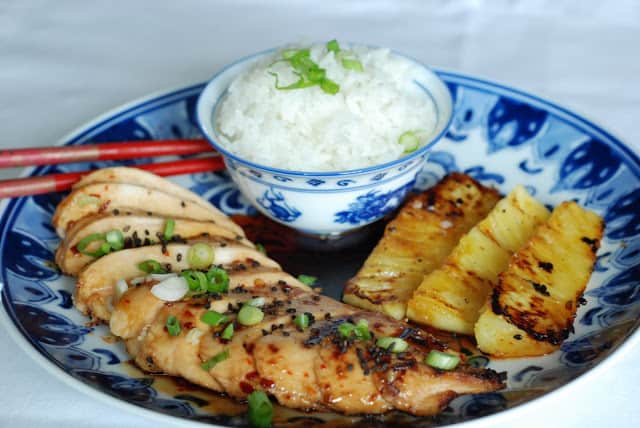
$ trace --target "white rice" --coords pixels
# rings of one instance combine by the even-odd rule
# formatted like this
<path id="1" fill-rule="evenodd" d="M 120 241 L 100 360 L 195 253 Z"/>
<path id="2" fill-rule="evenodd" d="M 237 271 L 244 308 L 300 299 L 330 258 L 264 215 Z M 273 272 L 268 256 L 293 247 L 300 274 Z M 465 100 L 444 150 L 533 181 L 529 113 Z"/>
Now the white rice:
<path id="1" fill-rule="evenodd" d="M 286 62 L 273 62 L 281 58 L 281 51 L 263 60 L 234 80 L 215 117 L 216 131 L 222 135 L 220 143 L 231 152 L 245 159 L 261 165 L 296 171 L 338 171 L 360 168 L 388 162 L 403 156 L 404 147 L 398 142 L 399 136 L 407 131 L 419 132 L 422 144 L 429 140 L 436 123 L 434 105 L 430 98 L 413 83 L 413 77 L 421 70 L 416 64 L 392 54 L 386 49 L 372 49 L 353 45 L 349 49 L 365 67 L 363 72 L 346 69 L 333 52 L 328 52 L 324 43 L 311 46 L 311 59 L 326 71 L 326 76 L 340 85 L 339 91 L 336 95 L 327 94 L 318 86 L 301 89 L 285 90 L 276 89 L 273 73 L 277 73 L 281 87 L 296 82 L 299 78 L 292 73 L 292 66 Z"/>

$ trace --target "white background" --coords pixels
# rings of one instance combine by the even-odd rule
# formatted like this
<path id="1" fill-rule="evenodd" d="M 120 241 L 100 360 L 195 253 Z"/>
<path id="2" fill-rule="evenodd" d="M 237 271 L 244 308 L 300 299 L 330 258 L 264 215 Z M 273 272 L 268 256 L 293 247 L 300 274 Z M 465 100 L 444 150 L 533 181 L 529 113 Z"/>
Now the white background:
<path id="1" fill-rule="evenodd" d="M 205 80 L 221 66 L 244 55 L 293 41 L 309 41 L 335 38 L 391 47 L 434 66 L 487 78 L 547 97 L 596 121 L 639 151 L 640 147 L 640 1 L 434 1 L 224 1 L 84 1 L 0 0 L 0 148 L 52 145 L 70 131 L 107 110 L 151 92 Z M 166 423 L 145 418 L 80 393 L 38 365 L 0 327 L 0 427 L 165 427 Z M 506 414 L 482 426 L 519 427 L 561 426 L 565 427 L 640 426 L 640 371 L 636 356 L 640 353 L 640 346 L 634 346 L 591 375 L 550 396 Z M 15 175 L 20 171 L 2 171 L 0 179 Z"/>

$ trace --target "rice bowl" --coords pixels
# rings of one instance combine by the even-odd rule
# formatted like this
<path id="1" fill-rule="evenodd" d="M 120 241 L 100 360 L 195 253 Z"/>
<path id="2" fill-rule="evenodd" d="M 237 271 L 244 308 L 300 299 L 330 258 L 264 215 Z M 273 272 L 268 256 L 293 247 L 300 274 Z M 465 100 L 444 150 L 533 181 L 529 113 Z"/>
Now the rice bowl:
<path id="1" fill-rule="evenodd" d="M 391 161 L 417 149 L 433 136 L 437 120 L 434 101 L 415 83 L 422 71 L 421 67 L 403 57 L 394 55 L 388 49 L 352 46 L 347 50 L 329 50 L 326 44 L 316 44 L 307 49 L 298 47 L 280 50 L 260 60 L 233 80 L 214 117 L 214 125 L 219 135 L 219 143 L 231 152 L 249 161 L 266 166 L 299 171 L 340 171 L 371 166 Z M 284 56 L 308 51 L 309 64 L 316 65 L 323 75 L 337 86 L 336 93 L 324 91 L 320 84 L 293 88 L 301 78 L 299 73 Z"/>
<path id="2" fill-rule="evenodd" d="M 453 102 L 448 87 L 436 74 L 420 63 L 386 49 L 365 48 L 398 61 L 406 71 L 407 81 L 401 85 L 412 109 L 417 110 L 411 102 L 423 103 L 424 117 L 416 115 L 411 123 L 401 123 L 383 128 L 391 138 L 381 142 L 351 139 L 352 146 L 337 138 L 327 145 L 310 143 L 307 137 L 292 137 L 288 142 L 282 143 L 285 126 L 279 124 L 289 103 L 267 109 L 257 104 L 272 102 L 264 93 L 287 96 L 293 93 L 300 111 L 290 114 L 306 123 L 312 122 L 308 100 L 318 98 L 331 105 L 324 112 L 337 112 L 337 106 L 347 111 L 314 123 L 326 134 L 340 135 L 339 123 L 345 116 L 354 117 L 343 98 L 349 79 L 341 80 L 341 75 L 330 73 L 320 56 L 314 57 L 311 49 L 286 49 L 264 51 L 239 60 L 223 68 L 208 83 L 200 94 L 196 108 L 196 117 L 202 133 L 223 157 L 228 172 L 244 196 L 258 210 L 270 219 L 319 238 L 333 238 L 379 220 L 398 206 L 410 190 L 432 147 L 444 135 L 452 117 Z M 239 108 L 229 108 L 230 92 L 239 93 L 232 86 L 238 79 L 271 63 L 281 75 L 271 70 L 262 76 L 263 85 L 255 91 L 265 91 L 262 95 L 244 91 L 245 98 L 234 104 Z M 360 75 L 368 65 L 367 56 L 349 46 L 348 52 L 338 57 L 342 75 L 355 74 L 354 80 L 367 78 Z M 258 110 L 276 118 L 268 123 L 254 115 L 253 119 L 242 121 L 238 119 Z M 231 129 L 217 120 L 223 115 L 231 115 Z M 276 65 L 276 61 L 290 64 L 290 76 Z M 383 134 L 377 122 L 369 127 Z M 377 115 L 378 122 L 387 120 L 385 115 Z M 309 132 L 300 127 L 296 127 L 296 133 Z M 371 154 L 377 151 L 387 156 L 376 157 Z M 323 156 L 326 160 L 324 166 L 317 163 Z"/>

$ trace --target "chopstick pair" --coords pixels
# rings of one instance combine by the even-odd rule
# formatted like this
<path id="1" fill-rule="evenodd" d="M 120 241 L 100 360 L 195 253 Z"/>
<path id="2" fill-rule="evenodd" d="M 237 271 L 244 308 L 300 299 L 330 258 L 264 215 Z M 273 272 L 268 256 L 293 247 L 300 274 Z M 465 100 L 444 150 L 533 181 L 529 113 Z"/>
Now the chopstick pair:
<path id="1" fill-rule="evenodd" d="M 92 145 L 0 150 L 0 168 L 45 165 L 76 162 L 132 159 L 173 155 L 183 155 L 213 152 L 211 147 L 204 139 L 186 140 L 130 141 L 126 142 L 91 144 Z M 0 199 L 67 190 L 84 175 L 92 172 L 88 170 L 79 172 L 52 174 L 46 176 L 4 180 L 0 181 Z M 224 170 L 224 163 L 220 155 L 166 162 L 138 165 L 134 166 L 162 176 L 166 176 Z"/>

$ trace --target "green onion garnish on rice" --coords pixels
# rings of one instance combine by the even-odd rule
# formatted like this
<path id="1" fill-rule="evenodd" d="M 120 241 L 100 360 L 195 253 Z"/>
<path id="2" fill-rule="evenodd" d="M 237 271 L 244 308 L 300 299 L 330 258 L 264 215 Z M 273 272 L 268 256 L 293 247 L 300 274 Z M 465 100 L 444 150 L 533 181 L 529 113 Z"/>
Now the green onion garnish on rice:
<path id="1" fill-rule="evenodd" d="M 298 76 L 298 80 L 288 85 L 282 86 L 279 83 L 279 78 L 276 73 L 270 72 L 275 78 L 275 87 L 280 90 L 285 90 L 302 89 L 318 85 L 327 94 L 335 95 L 339 90 L 339 85 L 332 80 L 326 77 L 326 70 L 322 68 L 310 58 L 310 49 L 287 49 L 282 52 L 282 59 L 275 62 L 283 61 L 290 64 L 293 69 L 293 73 Z"/>
<path id="2" fill-rule="evenodd" d="M 365 71 L 364 70 L 362 63 L 358 60 L 345 58 L 341 61 L 343 67 L 346 69 L 361 72 Z"/>
<path id="3" fill-rule="evenodd" d="M 415 131 L 407 131 L 400 135 L 398 139 L 398 143 L 404 147 L 404 153 L 412 153 L 418 148 L 420 144 L 420 140 Z"/>
<path id="4" fill-rule="evenodd" d="M 334 39 L 328 42 L 327 41 L 326 47 L 329 52 L 339 53 L 340 51 L 340 47 L 338 42 L 336 42 L 338 41 Z"/>

